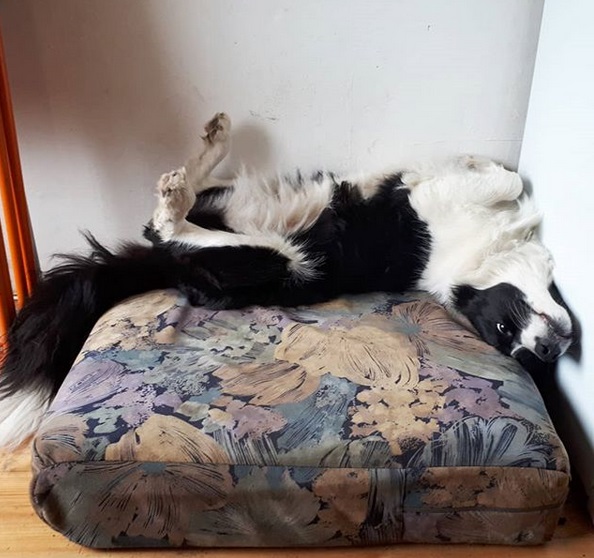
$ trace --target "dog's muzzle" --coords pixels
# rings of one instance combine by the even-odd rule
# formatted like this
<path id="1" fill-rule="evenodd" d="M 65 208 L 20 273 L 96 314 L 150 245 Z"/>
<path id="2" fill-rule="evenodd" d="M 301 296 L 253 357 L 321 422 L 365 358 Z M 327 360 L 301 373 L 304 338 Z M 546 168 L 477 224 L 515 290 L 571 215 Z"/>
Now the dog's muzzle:
<path id="1" fill-rule="evenodd" d="M 531 351 L 540 359 L 545 362 L 553 362 L 566 352 L 573 340 L 573 334 L 570 320 L 568 319 L 569 326 L 565 324 L 564 321 L 556 320 L 545 314 L 535 314 L 522 336 L 524 341 L 523 346 Z"/>
<path id="2" fill-rule="evenodd" d="M 536 337 L 535 340 L 534 352 L 543 362 L 552 362 L 559 358 L 567 350 L 571 343 L 571 336 L 569 339 L 555 334 L 545 337 Z"/>

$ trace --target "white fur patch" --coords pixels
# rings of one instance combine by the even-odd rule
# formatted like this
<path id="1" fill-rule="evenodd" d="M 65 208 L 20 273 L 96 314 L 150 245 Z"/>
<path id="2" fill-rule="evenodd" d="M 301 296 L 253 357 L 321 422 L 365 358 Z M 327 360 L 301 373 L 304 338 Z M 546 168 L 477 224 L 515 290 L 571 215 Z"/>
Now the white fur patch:
<path id="1" fill-rule="evenodd" d="M 522 190 L 522 183 L 518 175 L 494 164 L 481 163 L 479 170 L 471 169 L 459 163 L 405 173 L 402 180 L 410 189 L 410 202 L 421 220 L 426 222 L 432 238 L 432 248 L 428 265 L 419 283 L 419 287 L 436 295 L 441 302 L 448 303 L 452 287 L 462 284 L 469 284 L 476 288 L 487 288 L 501 281 L 500 264 L 520 248 L 542 218 L 529 198 L 517 199 Z M 534 250 L 542 255 L 541 260 L 550 261 L 549 253 L 543 248 Z M 548 278 L 539 270 L 539 279 L 548 287 Z"/>
<path id="2" fill-rule="evenodd" d="M 233 191 L 225 201 L 225 220 L 230 227 L 239 232 L 252 235 L 274 233 L 285 236 L 305 231 L 313 225 L 320 215 L 330 204 L 332 198 L 334 183 L 329 176 L 324 176 L 320 181 L 304 179 L 301 185 L 294 185 L 291 180 L 280 176 L 272 179 L 250 174 L 244 171 L 236 177 Z"/>
<path id="3" fill-rule="evenodd" d="M 2 400 L 0 408 L 0 447 L 11 449 L 19 446 L 37 431 L 44 414 L 49 406 L 51 398 L 49 390 L 39 389 L 35 391 L 23 391 Z"/>

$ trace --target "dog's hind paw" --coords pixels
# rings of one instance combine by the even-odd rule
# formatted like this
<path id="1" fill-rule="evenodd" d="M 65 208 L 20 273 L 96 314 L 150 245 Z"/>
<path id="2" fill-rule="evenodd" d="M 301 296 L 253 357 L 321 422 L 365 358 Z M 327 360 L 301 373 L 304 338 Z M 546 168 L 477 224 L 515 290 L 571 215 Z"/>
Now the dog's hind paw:
<path id="1" fill-rule="evenodd" d="M 160 197 L 166 197 L 170 195 L 175 191 L 187 188 L 186 187 L 186 174 L 184 168 L 168 172 L 161 175 L 157 184 L 157 191 Z"/>
<path id="2" fill-rule="evenodd" d="M 157 196 L 159 200 L 158 209 L 159 215 L 173 221 L 184 219 L 188 212 L 195 202 L 195 194 L 187 186 L 185 169 L 180 169 L 163 174 L 160 178 L 157 184 Z"/>
<path id="3" fill-rule="evenodd" d="M 211 144 L 220 143 L 225 143 L 228 141 L 231 129 L 231 121 L 229 117 L 226 113 L 220 112 L 215 115 L 209 122 L 207 122 L 204 128 L 206 134 L 203 138 L 206 142 Z"/>

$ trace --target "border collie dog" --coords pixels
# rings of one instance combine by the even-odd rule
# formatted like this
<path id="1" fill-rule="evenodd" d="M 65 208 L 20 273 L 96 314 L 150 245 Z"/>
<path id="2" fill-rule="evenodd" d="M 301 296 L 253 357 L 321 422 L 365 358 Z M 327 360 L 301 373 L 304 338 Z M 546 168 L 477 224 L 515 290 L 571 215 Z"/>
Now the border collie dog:
<path id="1" fill-rule="evenodd" d="M 374 176 L 342 177 L 326 172 L 269 179 L 243 172 L 230 181 L 214 179 L 209 175 L 229 151 L 230 119 L 221 112 L 206 124 L 201 150 L 181 168 L 163 175 L 157 185 L 157 208 L 144 233 L 153 245 L 128 244 L 111 253 L 88 235 L 92 250 L 90 256 L 67 256 L 64 263 L 49 271 L 18 315 L 8 335 L 8 345 L 0 376 L 0 446 L 17 446 L 36 430 L 42 415 L 64 379 L 94 324 L 105 311 L 125 298 L 154 289 L 177 288 L 194 304 L 218 308 L 232 308 L 255 304 L 291 306 L 325 301 L 343 293 L 424 289 L 495 348 L 514 357 L 525 349 L 548 363 L 566 351 L 572 340 L 572 322 L 563 301 L 555 294 L 552 257 L 534 233 L 542 219 L 518 175 L 488 160 L 466 157 L 445 164 Z"/>

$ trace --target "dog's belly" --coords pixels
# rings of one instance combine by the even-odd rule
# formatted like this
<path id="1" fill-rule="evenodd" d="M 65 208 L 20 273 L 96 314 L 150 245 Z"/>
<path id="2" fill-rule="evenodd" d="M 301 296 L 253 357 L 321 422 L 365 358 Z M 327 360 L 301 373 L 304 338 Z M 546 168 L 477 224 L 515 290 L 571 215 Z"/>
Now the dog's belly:
<path id="1" fill-rule="evenodd" d="M 247 175 L 238 176 L 232 189 L 226 194 L 220 207 L 225 225 L 236 232 L 249 235 L 276 234 L 287 237 L 309 229 L 318 219 L 323 211 L 330 206 L 336 182 L 332 174 L 318 173 L 306 179 L 298 172 L 296 175 L 279 177 L 269 180 L 262 177 Z"/>
<path id="2" fill-rule="evenodd" d="M 376 186 L 372 196 L 366 197 L 359 185 L 339 180 L 333 174 L 320 173 L 309 179 L 281 179 L 273 183 L 248 181 L 244 176 L 233 189 L 218 189 L 201 193 L 188 219 L 196 225 L 246 234 L 266 235 L 271 234 L 283 236 L 306 252 L 308 260 L 316 262 L 317 278 L 309 283 L 307 289 L 321 289 L 329 295 L 352 292 L 363 292 L 379 290 L 398 291 L 414 288 L 427 262 L 431 242 L 424 222 L 419 220 L 408 199 L 408 191 L 401 186 L 400 175 L 385 176 Z"/>

